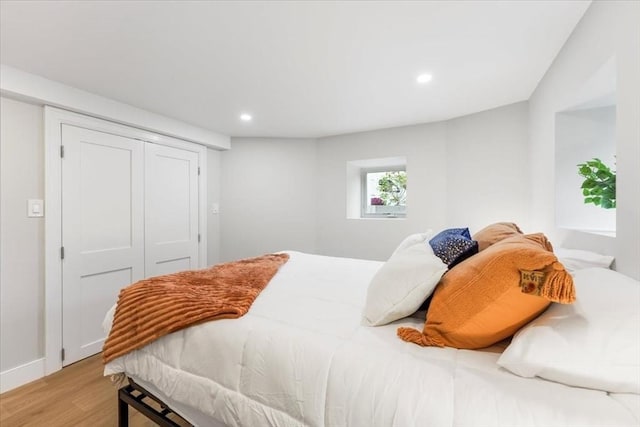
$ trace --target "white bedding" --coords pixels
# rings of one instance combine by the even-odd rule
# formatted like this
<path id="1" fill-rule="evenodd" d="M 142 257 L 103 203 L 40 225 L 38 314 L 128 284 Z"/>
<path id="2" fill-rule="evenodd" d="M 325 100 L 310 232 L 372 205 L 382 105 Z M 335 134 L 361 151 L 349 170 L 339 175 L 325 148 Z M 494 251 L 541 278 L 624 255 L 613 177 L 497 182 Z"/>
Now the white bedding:
<path id="1" fill-rule="evenodd" d="M 640 396 L 633 394 L 610 394 L 595 390 L 575 388 L 539 379 L 520 378 L 495 364 L 499 354 L 488 351 L 471 351 L 446 348 L 423 348 L 396 338 L 396 328 L 401 325 L 422 328 L 424 316 L 410 317 L 386 326 L 372 328 L 359 325 L 369 282 L 382 263 L 378 262 L 318 256 L 289 251 L 291 257 L 256 300 L 247 315 L 239 319 L 208 322 L 172 334 L 110 363 L 105 368 L 105 375 L 124 372 L 156 387 L 172 400 L 229 426 L 514 426 L 640 426 Z"/>

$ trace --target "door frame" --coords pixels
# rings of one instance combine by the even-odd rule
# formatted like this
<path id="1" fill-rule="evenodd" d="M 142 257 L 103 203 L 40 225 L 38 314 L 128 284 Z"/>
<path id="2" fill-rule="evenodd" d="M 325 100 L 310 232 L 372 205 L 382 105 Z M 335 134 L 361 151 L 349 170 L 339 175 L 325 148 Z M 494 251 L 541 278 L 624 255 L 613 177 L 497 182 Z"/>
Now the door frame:
<path id="1" fill-rule="evenodd" d="M 44 109 L 45 197 L 46 204 L 45 217 L 45 249 L 44 294 L 45 376 L 62 369 L 62 261 L 60 255 L 62 244 L 62 170 L 60 150 L 61 144 L 61 125 L 65 124 L 140 140 L 146 142 L 174 147 L 198 153 L 198 166 L 200 171 L 198 182 L 198 193 L 199 201 L 198 224 L 201 238 L 198 247 L 198 261 L 200 269 L 207 265 L 207 224 L 206 220 L 207 190 L 207 158 L 206 147 L 197 143 L 185 141 L 153 132 L 45 105 Z"/>

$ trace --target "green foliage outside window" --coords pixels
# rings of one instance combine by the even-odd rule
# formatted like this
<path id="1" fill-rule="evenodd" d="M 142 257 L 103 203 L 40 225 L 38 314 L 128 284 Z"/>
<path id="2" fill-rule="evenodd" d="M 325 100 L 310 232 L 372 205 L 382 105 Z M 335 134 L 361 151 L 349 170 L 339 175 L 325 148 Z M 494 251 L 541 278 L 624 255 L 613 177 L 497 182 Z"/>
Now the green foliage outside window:
<path id="1" fill-rule="evenodd" d="M 591 204 L 607 209 L 616 208 L 616 172 L 612 170 L 607 166 L 598 158 L 593 159 L 577 165 L 579 175 L 585 178 L 581 187 L 584 198 L 584 204 Z"/>
<path id="2" fill-rule="evenodd" d="M 406 203 L 406 198 L 407 176 L 405 171 L 394 171 L 392 172 L 387 172 L 378 180 L 378 188 L 379 196 L 386 206 L 404 206 Z"/>

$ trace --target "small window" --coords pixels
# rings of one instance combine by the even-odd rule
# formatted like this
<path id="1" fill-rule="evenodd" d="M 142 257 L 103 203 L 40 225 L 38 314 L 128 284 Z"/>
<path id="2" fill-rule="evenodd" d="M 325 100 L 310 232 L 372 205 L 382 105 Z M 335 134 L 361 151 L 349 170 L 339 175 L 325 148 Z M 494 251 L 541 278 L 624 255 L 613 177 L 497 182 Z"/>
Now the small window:
<path id="1" fill-rule="evenodd" d="M 394 168 L 387 167 L 382 169 L 378 168 L 374 169 L 361 169 L 362 199 L 362 206 L 361 217 L 388 217 L 390 218 L 406 216 L 406 201 L 407 175 L 404 167 Z"/>

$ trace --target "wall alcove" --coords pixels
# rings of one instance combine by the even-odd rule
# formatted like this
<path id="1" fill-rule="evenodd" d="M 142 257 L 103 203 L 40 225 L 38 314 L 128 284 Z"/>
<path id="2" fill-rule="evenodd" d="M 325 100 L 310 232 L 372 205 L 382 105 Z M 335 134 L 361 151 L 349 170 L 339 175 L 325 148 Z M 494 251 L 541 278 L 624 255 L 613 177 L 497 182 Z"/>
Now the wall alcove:
<path id="1" fill-rule="evenodd" d="M 556 192 L 556 224 L 560 228 L 605 235 L 615 237 L 616 229 L 616 210 L 603 208 L 592 204 L 585 204 L 581 186 L 584 180 L 578 173 L 578 165 L 596 157 L 615 171 L 616 137 L 616 67 L 615 58 L 611 58 L 603 65 L 582 85 L 569 105 L 555 114 L 555 170 Z"/>

